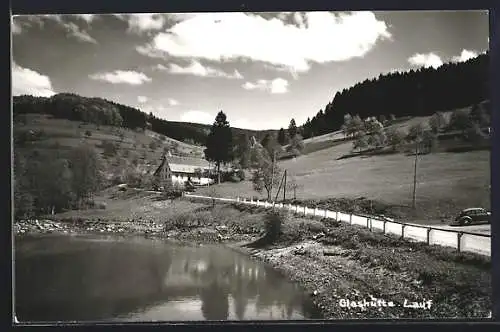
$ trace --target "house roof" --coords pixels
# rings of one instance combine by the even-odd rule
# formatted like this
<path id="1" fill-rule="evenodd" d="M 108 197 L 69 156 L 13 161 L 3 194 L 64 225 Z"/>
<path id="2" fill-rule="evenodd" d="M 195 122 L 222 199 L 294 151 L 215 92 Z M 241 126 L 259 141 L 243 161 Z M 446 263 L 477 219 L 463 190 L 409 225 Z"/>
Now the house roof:
<path id="1" fill-rule="evenodd" d="M 158 167 L 154 173 L 154 177 L 155 176 L 161 175 L 160 174 L 165 166 L 166 160 L 165 156 L 164 156 L 161 163 Z M 167 165 L 168 167 L 168 164 Z"/>
<path id="2" fill-rule="evenodd" d="M 174 156 L 169 156 L 168 155 L 167 160 L 170 165 L 174 164 L 181 165 L 187 165 L 195 167 L 201 167 L 199 168 L 205 167 L 209 167 L 209 163 L 207 160 L 199 158 L 186 157 Z"/>
<path id="3" fill-rule="evenodd" d="M 191 173 L 195 173 L 196 169 L 200 169 L 205 170 L 209 168 L 208 165 L 203 167 L 191 165 L 181 164 L 169 164 L 170 168 L 171 171 L 174 172 Z"/>
<path id="4" fill-rule="evenodd" d="M 171 172 L 184 173 L 191 173 L 191 174 L 195 173 L 196 169 L 208 170 L 214 168 L 212 164 L 212 167 L 207 160 L 199 158 L 185 157 L 168 155 L 163 157 L 159 167 L 157 167 L 156 172 L 154 172 L 155 175 L 159 174 L 160 170 L 164 167 L 165 160 L 164 159 L 165 157 Z"/>

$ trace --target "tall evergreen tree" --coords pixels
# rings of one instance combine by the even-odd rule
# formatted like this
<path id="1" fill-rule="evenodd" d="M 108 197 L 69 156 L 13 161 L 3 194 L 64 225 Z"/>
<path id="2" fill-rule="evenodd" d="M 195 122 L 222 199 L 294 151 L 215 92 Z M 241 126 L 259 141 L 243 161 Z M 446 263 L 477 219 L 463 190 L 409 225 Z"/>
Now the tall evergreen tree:
<path id="1" fill-rule="evenodd" d="M 297 134 L 297 126 L 295 121 L 296 120 L 292 118 L 289 125 L 288 130 L 289 137 L 292 138 Z"/>
<path id="2" fill-rule="evenodd" d="M 217 115 L 207 138 L 206 149 L 204 150 L 205 158 L 209 161 L 215 162 L 217 168 L 218 178 L 218 183 L 220 183 L 220 169 L 221 163 L 226 163 L 233 160 L 233 151 L 232 132 L 228 121 L 226 115 L 222 110 Z"/>
<path id="3" fill-rule="evenodd" d="M 281 127 L 278 133 L 278 143 L 283 146 L 284 145 L 287 143 L 287 138 L 285 130 L 282 128 Z"/>

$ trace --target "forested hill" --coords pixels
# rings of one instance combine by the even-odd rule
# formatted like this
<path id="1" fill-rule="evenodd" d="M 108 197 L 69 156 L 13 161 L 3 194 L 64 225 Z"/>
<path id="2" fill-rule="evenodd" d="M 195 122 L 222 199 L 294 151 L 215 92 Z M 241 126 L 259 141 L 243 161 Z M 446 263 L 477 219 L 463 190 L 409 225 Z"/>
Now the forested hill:
<path id="1" fill-rule="evenodd" d="M 155 117 L 138 109 L 100 98 L 91 98 L 69 93 L 62 93 L 49 97 L 37 97 L 26 95 L 13 97 L 13 111 L 14 117 L 24 114 L 34 113 L 37 114 L 48 114 L 56 118 L 93 123 L 99 125 L 108 125 L 128 128 L 130 129 L 145 128 L 149 127 L 151 130 L 177 140 L 204 145 L 205 141 L 210 129 L 209 125 L 169 121 Z M 261 138 L 269 131 L 257 131 L 233 128 L 234 136 L 244 133 Z"/>
<path id="2" fill-rule="evenodd" d="M 487 53 L 461 63 L 451 63 L 445 64 L 436 69 L 430 68 L 424 68 L 407 72 L 395 72 L 359 83 L 336 94 L 331 102 L 326 105 L 325 109 L 320 111 L 303 125 L 303 134 L 305 138 L 324 134 L 340 129 L 344 121 L 344 114 L 359 115 L 362 119 L 369 116 L 384 117 L 391 115 L 398 117 L 407 116 L 424 116 L 431 115 L 436 112 L 466 107 L 480 102 L 489 98 L 488 72 L 489 68 L 489 54 Z"/>

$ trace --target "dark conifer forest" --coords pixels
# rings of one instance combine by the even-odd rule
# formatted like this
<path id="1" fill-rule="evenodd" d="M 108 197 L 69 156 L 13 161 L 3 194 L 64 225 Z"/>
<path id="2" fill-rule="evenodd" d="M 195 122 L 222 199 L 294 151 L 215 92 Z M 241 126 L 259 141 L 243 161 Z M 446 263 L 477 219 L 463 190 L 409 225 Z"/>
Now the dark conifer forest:
<path id="1" fill-rule="evenodd" d="M 444 111 L 471 106 L 489 98 L 488 74 L 489 70 L 489 54 L 486 53 L 462 63 L 451 63 L 445 64 L 436 69 L 432 68 L 423 68 L 406 72 L 395 72 L 372 79 L 368 79 L 338 93 L 333 98 L 325 107 L 303 125 L 303 136 L 307 138 L 328 133 L 340 129 L 344 121 L 344 114 L 359 115 L 362 119 L 370 116 L 381 117 L 388 117 L 392 114 L 396 117 L 415 116 L 428 116 L 440 111 Z"/>

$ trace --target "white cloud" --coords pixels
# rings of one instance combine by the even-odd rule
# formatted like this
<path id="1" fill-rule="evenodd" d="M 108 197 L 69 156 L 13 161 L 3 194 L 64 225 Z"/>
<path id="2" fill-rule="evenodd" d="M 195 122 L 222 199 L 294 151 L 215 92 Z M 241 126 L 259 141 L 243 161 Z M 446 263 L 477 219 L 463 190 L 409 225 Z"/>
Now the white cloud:
<path id="1" fill-rule="evenodd" d="M 199 62 L 193 59 L 190 64 L 186 67 L 182 67 L 176 64 L 169 64 L 168 71 L 172 74 L 187 74 L 204 77 L 222 77 L 230 79 L 243 79 L 243 76 L 236 70 L 232 73 L 228 73 L 218 69 L 208 66 L 204 66 Z"/>
<path id="2" fill-rule="evenodd" d="M 76 17 L 85 21 L 89 24 L 92 23 L 94 19 L 96 19 L 97 16 L 94 14 L 75 14 Z"/>
<path id="3" fill-rule="evenodd" d="M 439 56 L 434 53 L 430 52 L 432 53 L 425 54 L 417 53 L 410 57 L 408 60 L 409 63 L 414 66 L 420 66 L 428 68 L 429 67 L 437 68 L 444 64 L 443 63 L 443 62 Z"/>
<path id="4" fill-rule="evenodd" d="M 458 56 L 453 56 L 452 59 L 453 62 L 464 62 L 470 59 L 474 58 L 478 56 L 478 53 L 474 51 L 466 50 L 468 49 L 463 49 L 460 55 Z"/>
<path id="5" fill-rule="evenodd" d="M 167 71 L 168 69 L 165 65 L 161 64 L 158 64 L 152 68 L 155 70 L 162 70 Z"/>
<path id="6" fill-rule="evenodd" d="M 37 24 L 40 28 L 44 26 L 44 21 L 43 23 L 42 17 L 35 15 L 28 15 L 27 17 L 26 15 L 26 20 L 30 23 L 32 23 Z M 31 24 L 30 25 L 31 27 Z"/>
<path id="7" fill-rule="evenodd" d="M 116 14 L 115 16 L 120 19 L 127 21 L 128 25 L 128 31 L 134 33 L 141 34 L 150 31 L 157 31 L 162 29 L 166 22 L 166 14 L 150 13 L 141 13 L 139 14 Z"/>
<path id="8" fill-rule="evenodd" d="M 149 99 L 145 96 L 138 96 L 137 98 L 138 102 L 142 104 L 142 103 L 146 103 L 148 100 Z"/>
<path id="9" fill-rule="evenodd" d="M 29 15 L 13 15 L 12 18 L 11 30 L 13 34 L 19 34 L 23 32 L 23 28 L 29 28 L 33 26 L 33 24 L 37 24 L 40 28 L 43 27 L 43 21 L 39 16 Z"/>
<path id="10" fill-rule="evenodd" d="M 11 30 L 12 34 L 20 34 L 22 32 L 22 28 L 20 24 L 13 19 L 15 18 L 11 18 Z"/>
<path id="11" fill-rule="evenodd" d="M 261 16 L 248 13 L 202 13 L 179 17 L 179 21 L 164 32 L 158 33 L 149 44 L 137 48 L 141 53 L 156 57 L 162 54 L 178 57 L 191 57 L 219 61 L 246 59 L 284 66 L 302 72 L 309 70 L 311 62 L 323 63 L 333 61 L 341 61 L 363 56 L 372 49 L 379 40 L 392 38 L 385 22 L 378 20 L 372 12 L 355 12 L 348 14 L 333 14 L 329 12 L 306 12 L 300 18 L 303 23 L 308 22 L 301 27 L 288 24 L 277 18 L 266 19 Z"/>
<path id="12" fill-rule="evenodd" d="M 264 64 L 264 68 L 272 71 L 276 71 L 287 72 L 296 80 L 298 79 L 298 73 L 294 68 L 290 68 L 285 66 L 280 65 L 276 65 Z"/>
<path id="13" fill-rule="evenodd" d="M 443 65 L 443 60 L 439 56 L 432 52 L 426 54 L 418 53 L 415 54 L 408 59 L 409 63 L 414 66 L 419 66 L 437 68 Z M 451 57 L 450 62 L 464 62 L 470 59 L 474 58 L 478 56 L 478 52 L 465 49 L 463 49 L 460 55 L 455 56 Z"/>
<path id="14" fill-rule="evenodd" d="M 55 21 L 59 23 L 63 23 L 62 16 L 58 14 L 43 14 L 41 15 L 36 15 L 41 19 L 47 19 Z"/>
<path id="15" fill-rule="evenodd" d="M 166 57 L 164 53 L 158 50 L 156 50 L 147 45 L 145 46 L 136 46 L 136 51 L 141 54 L 152 58 L 164 58 Z"/>
<path id="16" fill-rule="evenodd" d="M 143 73 L 142 72 L 117 70 L 113 72 L 103 73 L 98 73 L 90 75 L 89 76 L 90 79 L 105 81 L 114 84 L 119 84 L 140 85 L 147 82 L 151 82 L 152 79 Z"/>
<path id="17" fill-rule="evenodd" d="M 303 13 L 299 12 L 295 12 L 293 15 L 294 20 L 297 25 L 301 28 L 305 28 L 306 26 L 304 18 Z"/>
<path id="18" fill-rule="evenodd" d="M 68 36 L 73 37 L 81 41 L 90 43 L 97 44 L 97 41 L 92 37 L 84 30 L 79 28 L 76 24 L 72 22 L 67 22 L 69 23 L 63 23 L 63 26 L 66 30 Z"/>
<path id="19" fill-rule="evenodd" d="M 26 26 L 31 26 L 31 23 L 37 23 L 40 28 L 44 26 L 43 19 L 50 20 L 55 22 L 65 30 L 67 37 L 74 38 L 80 41 L 90 43 L 97 44 L 97 42 L 94 38 L 90 36 L 88 32 L 81 28 L 73 22 L 68 22 L 64 20 L 62 15 L 52 14 L 48 14 L 44 15 L 32 15 L 26 16 L 26 22 L 24 22 Z M 90 14 L 77 14 L 75 15 L 65 15 L 65 17 L 77 17 L 84 20 L 88 23 L 92 22 L 96 15 Z"/>
<path id="20" fill-rule="evenodd" d="M 172 106 L 176 106 L 180 104 L 179 101 L 175 100 L 176 99 L 169 98 L 168 101 L 169 105 Z"/>
<path id="21" fill-rule="evenodd" d="M 181 121 L 184 122 L 198 123 L 205 124 L 212 124 L 215 120 L 215 115 L 210 114 L 210 113 L 203 111 L 196 110 L 192 110 L 183 113 L 180 118 Z"/>
<path id="22" fill-rule="evenodd" d="M 12 80 L 13 94 L 14 96 L 21 95 L 29 95 L 45 97 L 49 97 L 55 94 L 52 85 L 50 78 L 37 72 L 30 69 L 21 67 L 14 63 L 13 62 L 12 69 Z"/>
<path id="23" fill-rule="evenodd" d="M 281 78 L 277 78 L 273 80 L 269 80 L 261 79 L 254 83 L 250 82 L 243 83 L 242 87 L 247 90 L 257 90 L 268 91 L 273 94 L 280 94 L 288 92 L 288 86 L 289 84 L 287 80 Z"/>
<path id="24" fill-rule="evenodd" d="M 277 18 L 283 21 L 285 21 L 291 13 L 289 12 L 282 12 L 277 14 Z"/>

